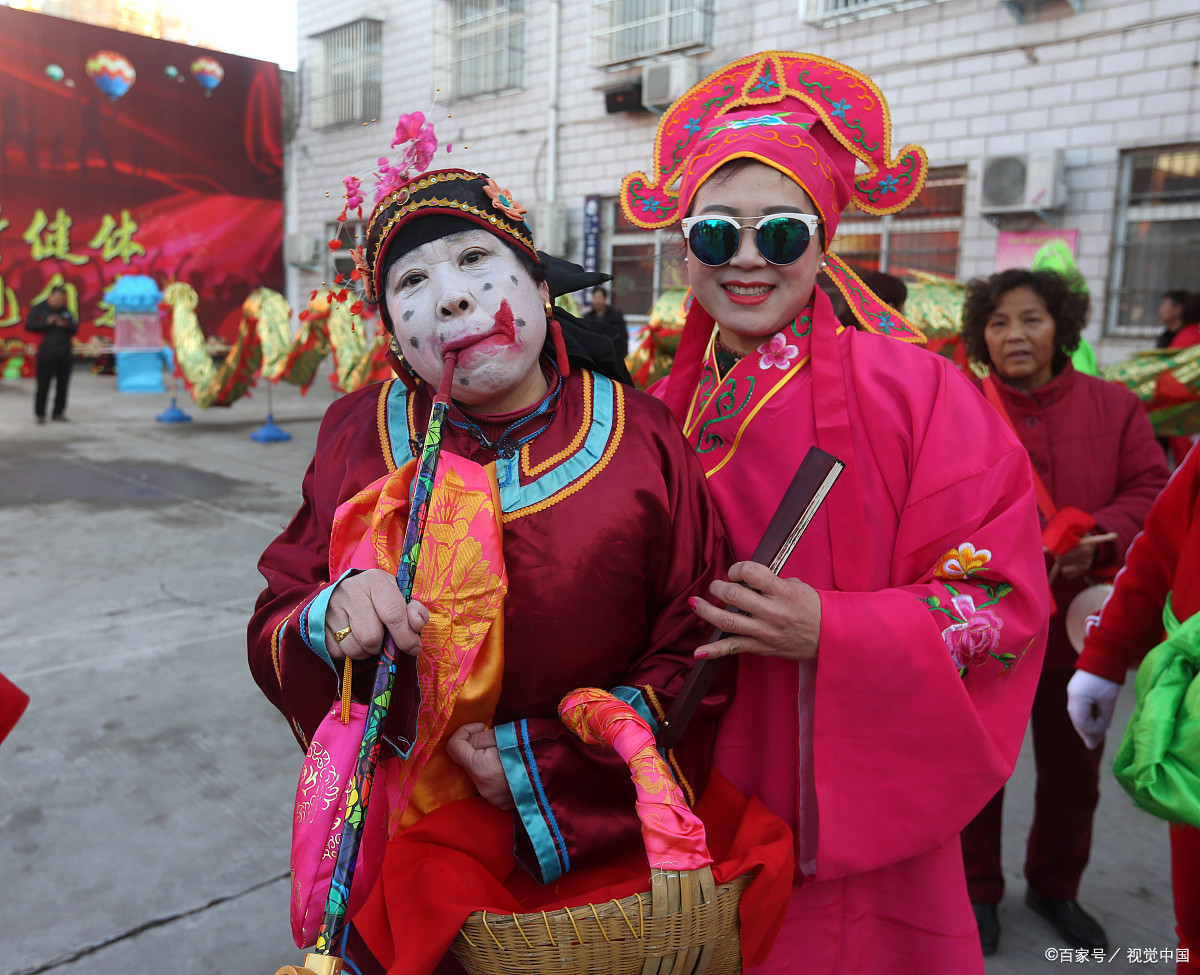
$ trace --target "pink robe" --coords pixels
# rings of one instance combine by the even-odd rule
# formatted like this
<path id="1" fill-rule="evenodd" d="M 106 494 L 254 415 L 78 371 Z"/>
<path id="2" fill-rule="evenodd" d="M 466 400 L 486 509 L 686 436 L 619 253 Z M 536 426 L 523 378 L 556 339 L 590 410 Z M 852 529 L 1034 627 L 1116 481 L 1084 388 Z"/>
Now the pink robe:
<path id="1" fill-rule="evenodd" d="M 838 328 L 819 291 L 815 333 L 805 316 L 779 333 L 768 354 L 747 356 L 718 381 L 710 352 L 683 427 L 699 455 L 738 558 L 748 558 L 809 446 L 816 443 L 849 464 L 781 574 L 808 581 L 821 594 L 822 618 L 818 658 L 806 664 L 745 654 L 739 661 L 739 689 L 718 735 L 716 766 L 746 794 L 757 794 L 796 831 L 797 881 L 783 931 L 761 972 L 815 975 L 968 975 L 985 970 L 962 867 L 958 833 L 1006 781 L 1014 767 L 1036 688 L 1046 636 L 1047 586 L 1027 454 L 987 402 L 947 360 L 889 338 Z"/>

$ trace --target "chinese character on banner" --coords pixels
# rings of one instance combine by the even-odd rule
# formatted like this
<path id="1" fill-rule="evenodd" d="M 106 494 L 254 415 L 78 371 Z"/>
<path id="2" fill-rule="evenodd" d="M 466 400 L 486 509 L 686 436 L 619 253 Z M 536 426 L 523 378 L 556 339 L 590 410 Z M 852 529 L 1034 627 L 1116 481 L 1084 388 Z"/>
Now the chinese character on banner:
<path id="1" fill-rule="evenodd" d="M 1176 962 L 1189 963 L 1190 961 L 1190 948 L 1178 948 L 1176 951 Z"/>
<path id="2" fill-rule="evenodd" d="M 21 322 L 22 318 L 20 306 L 13 289 L 5 284 L 3 276 L 0 276 L 0 328 L 10 327 Z"/>
<path id="3" fill-rule="evenodd" d="M 1127 961 L 1134 963 L 1141 963 L 1143 960 L 1141 948 L 1129 948 L 1127 951 Z"/>
<path id="4" fill-rule="evenodd" d="M 50 258 L 57 258 L 75 265 L 86 264 L 88 259 L 84 256 L 71 253 L 69 233 L 72 221 L 64 210 L 58 209 L 53 221 L 48 222 L 45 212 L 39 207 L 22 239 L 30 246 L 32 260 L 40 261 Z"/>
<path id="5" fill-rule="evenodd" d="M 99 300 L 96 304 L 97 312 L 92 324 L 96 327 L 104 327 L 115 328 L 115 306 L 103 300 Z"/>
<path id="6" fill-rule="evenodd" d="M 119 225 L 112 215 L 106 213 L 96 233 L 87 246 L 94 250 L 101 250 L 102 260 L 106 262 L 119 258 L 127 265 L 134 256 L 145 255 L 145 248 L 132 239 L 139 226 L 130 216 L 129 211 L 122 209 Z"/>
<path id="7" fill-rule="evenodd" d="M 1143 959 L 1145 963 L 1157 963 L 1159 960 L 1159 950 L 1156 948 L 1145 948 L 1143 951 Z"/>

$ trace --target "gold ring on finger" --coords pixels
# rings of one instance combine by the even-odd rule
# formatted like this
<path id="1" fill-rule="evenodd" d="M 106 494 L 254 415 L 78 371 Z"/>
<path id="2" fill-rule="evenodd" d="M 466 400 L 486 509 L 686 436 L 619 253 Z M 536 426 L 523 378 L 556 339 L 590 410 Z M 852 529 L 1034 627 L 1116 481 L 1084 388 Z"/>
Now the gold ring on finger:
<path id="1" fill-rule="evenodd" d="M 337 630 L 333 634 L 334 640 L 339 644 L 347 637 L 351 634 L 352 630 L 350 626 Z"/>

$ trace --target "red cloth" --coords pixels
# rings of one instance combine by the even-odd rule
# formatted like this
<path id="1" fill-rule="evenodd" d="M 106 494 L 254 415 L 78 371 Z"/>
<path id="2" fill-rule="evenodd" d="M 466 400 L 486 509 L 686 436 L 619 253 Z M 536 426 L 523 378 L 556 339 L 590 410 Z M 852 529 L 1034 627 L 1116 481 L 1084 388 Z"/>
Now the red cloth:
<path id="1" fill-rule="evenodd" d="M 1185 325 L 1176 332 L 1169 343 L 1167 348 L 1185 348 L 1193 345 L 1200 344 L 1200 323 L 1190 323 Z"/>
<path id="2" fill-rule="evenodd" d="M 1014 389 L 994 375 L 996 389 L 1033 464 L 1058 509 L 1076 508 L 1095 519 L 1094 533 L 1115 532 L 1118 537 L 1115 544 L 1100 546 L 1095 569 L 1117 568 L 1168 476 L 1163 456 L 1139 400 L 1123 386 L 1079 373 L 1069 362 L 1058 376 L 1030 394 Z M 1065 612 L 1076 595 L 1089 585 L 1087 578 L 1068 580 L 1059 575 L 1051 590 L 1060 612 L 1051 618 L 1044 668 L 1072 670 L 1076 657 L 1065 630 Z"/>
<path id="3" fill-rule="evenodd" d="M 1069 506 L 1065 508 L 1060 508 L 1045 526 L 1043 530 L 1043 546 L 1056 556 L 1061 556 L 1076 546 L 1083 536 L 1092 532 L 1097 522 L 1093 517 L 1077 508 Z"/>
<path id="4" fill-rule="evenodd" d="M 29 697 L 0 673 L 0 742 L 2 742 L 15 725 L 25 710 L 29 702 Z"/>
<path id="5" fill-rule="evenodd" d="M 645 854 L 636 850 L 590 868 L 572 871 L 554 884 L 539 887 L 518 866 L 511 852 L 511 824 L 509 816 L 476 797 L 442 807 L 389 843 L 381 879 L 363 910 L 353 919 L 355 927 L 387 971 L 403 975 L 420 975 L 433 971 L 468 915 L 476 909 L 505 914 L 555 910 L 564 906 L 605 902 L 648 889 L 649 877 Z M 751 964 L 765 957 L 781 924 L 792 882 L 792 837 L 785 824 L 767 810 L 757 798 L 745 798 L 715 772 L 696 810 L 705 824 L 710 850 L 716 859 L 712 873 L 719 884 L 755 870 L 755 878 L 743 894 L 739 907 L 742 955 Z"/>

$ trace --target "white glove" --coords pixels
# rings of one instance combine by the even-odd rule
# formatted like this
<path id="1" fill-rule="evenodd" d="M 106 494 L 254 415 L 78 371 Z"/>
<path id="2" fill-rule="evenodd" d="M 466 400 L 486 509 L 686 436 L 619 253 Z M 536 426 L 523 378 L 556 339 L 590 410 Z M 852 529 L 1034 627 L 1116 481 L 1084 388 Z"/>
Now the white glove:
<path id="1" fill-rule="evenodd" d="M 1102 744 L 1104 735 L 1111 723 L 1116 701 L 1121 685 L 1102 677 L 1083 670 L 1077 670 L 1067 685 L 1067 711 L 1075 729 L 1089 749 L 1096 749 Z"/>

